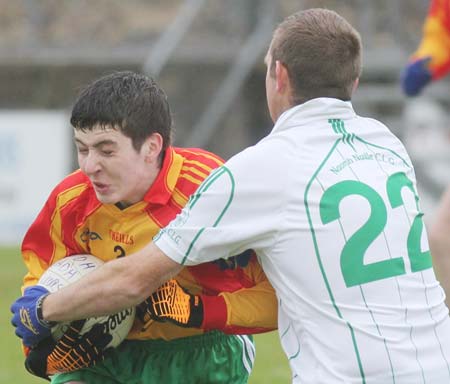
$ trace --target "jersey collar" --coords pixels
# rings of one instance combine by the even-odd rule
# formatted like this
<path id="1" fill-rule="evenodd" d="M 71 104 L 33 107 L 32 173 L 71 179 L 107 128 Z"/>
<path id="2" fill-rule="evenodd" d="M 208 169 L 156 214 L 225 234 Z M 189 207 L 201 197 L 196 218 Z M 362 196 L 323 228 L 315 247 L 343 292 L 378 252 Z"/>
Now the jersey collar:
<path id="1" fill-rule="evenodd" d="M 163 205 L 167 203 L 171 196 L 175 187 L 183 162 L 182 157 L 176 153 L 173 147 L 168 147 L 166 151 L 161 169 L 157 177 L 145 195 L 143 200 L 149 203 Z"/>
<path id="2" fill-rule="evenodd" d="M 274 125 L 272 132 L 278 131 L 284 128 L 288 128 L 292 125 L 298 125 L 300 120 L 302 124 L 309 124 L 317 120 L 321 120 L 326 116 L 332 115 L 335 118 L 339 118 L 343 119 L 357 116 L 350 101 L 345 101 L 333 98 L 321 97 L 323 98 L 316 98 L 291 108 L 282 113 Z M 295 116 L 292 120 L 291 118 Z"/>

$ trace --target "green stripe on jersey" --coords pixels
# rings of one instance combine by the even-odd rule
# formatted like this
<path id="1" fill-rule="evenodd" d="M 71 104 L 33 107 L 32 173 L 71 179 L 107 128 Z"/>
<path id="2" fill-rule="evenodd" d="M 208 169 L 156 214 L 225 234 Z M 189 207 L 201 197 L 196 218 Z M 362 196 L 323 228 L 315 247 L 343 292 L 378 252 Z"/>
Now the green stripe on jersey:
<path id="1" fill-rule="evenodd" d="M 195 196 L 188 204 L 188 208 L 191 209 L 197 202 L 200 198 L 202 194 L 210 188 L 221 176 L 225 175 L 229 177 L 231 185 L 230 193 L 227 201 L 224 207 L 211 227 L 216 227 L 219 223 L 223 216 L 230 206 L 233 199 L 234 198 L 235 182 L 234 178 L 230 170 L 226 166 L 222 166 L 214 172 L 207 178 L 203 182 L 195 194 Z M 194 245 L 205 229 L 207 227 L 202 227 L 197 233 L 194 237 L 187 250 L 186 253 L 181 262 L 181 265 L 184 265 Z"/>

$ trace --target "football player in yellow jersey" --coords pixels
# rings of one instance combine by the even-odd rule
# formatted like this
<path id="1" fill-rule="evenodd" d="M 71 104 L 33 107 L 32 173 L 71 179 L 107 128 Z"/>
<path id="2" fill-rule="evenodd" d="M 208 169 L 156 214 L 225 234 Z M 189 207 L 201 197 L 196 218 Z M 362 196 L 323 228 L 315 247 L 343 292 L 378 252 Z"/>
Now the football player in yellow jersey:
<path id="1" fill-rule="evenodd" d="M 69 255 L 88 253 L 106 261 L 125 256 L 140 249 L 179 213 L 200 184 L 223 161 L 217 156 L 204 150 L 171 147 L 171 117 L 166 95 L 151 78 L 130 72 L 118 72 L 98 79 L 82 91 L 72 110 L 71 120 L 80 168 L 58 184 L 24 238 L 21 251 L 28 271 L 24 279 L 24 292 L 47 290 L 35 284 L 50 265 Z M 22 341 L 30 350 L 26 362 L 27 370 L 39 376 L 50 376 L 52 383 L 115 383 L 246 383 L 252 368 L 255 350 L 250 334 L 276 329 L 277 299 L 253 252 L 249 251 L 232 258 L 185 268 L 138 307 L 137 318 L 128 339 L 105 356 L 103 350 L 107 336 L 97 330 L 78 337 L 81 322 L 75 322 L 64 339 L 56 344 L 48 338 L 38 344 L 25 336 Z M 31 314 L 32 326 L 51 327 L 38 314 Z"/>

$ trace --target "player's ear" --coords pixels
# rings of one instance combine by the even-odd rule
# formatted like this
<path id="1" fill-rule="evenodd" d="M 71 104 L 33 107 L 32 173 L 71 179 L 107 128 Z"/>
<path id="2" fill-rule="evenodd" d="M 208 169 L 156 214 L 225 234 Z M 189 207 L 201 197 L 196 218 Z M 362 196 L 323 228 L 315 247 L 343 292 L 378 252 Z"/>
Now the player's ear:
<path id="1" fill-rule="evenodd" d="M 290 86 L 290 82 L 288 74 L 288 71 L 286 67 L 281 61 L 277 60 L 275 63 L 275 70 L 276 88 L 277 92 L 282 93 L 284 93 Z"/>
<path id="2" fill-rule="evenodd" d="M 353 84 L 352 88 L 352 92 L 355 92 L 359 84 L 359 78 L 356 78 L 356 79 Z"/>
<path id="3" fill-rule="evenodd" d="M 143 149 L 145 156 L 145 158 L 146 162 L 150 163 L 157 162 L 163 146 L 163 140 L 162 136 L 158 133 L 155 132 L 146 139 L 143 145 Z"/>

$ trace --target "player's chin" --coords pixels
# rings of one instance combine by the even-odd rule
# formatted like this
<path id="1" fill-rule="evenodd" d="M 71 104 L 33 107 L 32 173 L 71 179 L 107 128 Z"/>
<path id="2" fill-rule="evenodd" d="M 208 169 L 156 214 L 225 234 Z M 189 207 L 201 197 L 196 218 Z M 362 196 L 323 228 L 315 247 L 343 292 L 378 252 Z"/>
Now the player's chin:
<path id="1" fill-rule="evenodd" d="M 104 204 L 114 204 L 121 200 L 113 193 L 103 192 L 96 191 L 95 189 L 96 196 L 99 201 Z"/>

